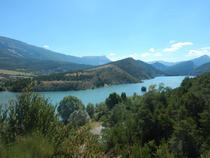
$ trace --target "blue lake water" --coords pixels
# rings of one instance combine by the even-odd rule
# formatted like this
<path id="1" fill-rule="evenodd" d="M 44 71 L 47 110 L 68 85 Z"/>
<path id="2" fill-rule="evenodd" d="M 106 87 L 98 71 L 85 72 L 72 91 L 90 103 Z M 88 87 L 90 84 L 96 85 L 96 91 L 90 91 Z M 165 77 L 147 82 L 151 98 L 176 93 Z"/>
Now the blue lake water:
<path id="1" fill-rule="evenodd" d="M 140 95 L 144 94 L 141 91 L 141 87 L 144 86 L 148 88 L 150 85 L 154 85 L 154 84 L 158 85 L 162 83 L 166 86 L 171 88 L 175 88 L 179 87 L 185 76 L 165 76 L 161 77 L 157 77 L 149 80 L 145 80 L 141 83 L 129 84 L 114 85 L 109 87 L 105 87 L 94 89 L 83 90 L 75 91 L 66 91 L 46 92 L 39 92 L 40 94 L 49 99 L 51 103 L 55 105 L 59 103 L 65 96 L 75 96 L 79 98 L 86 106 L 89 102 L 94 104 L 102 102 L 108 97 L 110 93 L 116 92 L 116 93 L 120 94 L 124 92 L 129 96 L 134 95 L 132 94 L 136 93 Z M 0 92 L 0 104 L 7 104 L 11 99 L 15 99 L 15 97 L 20 94 L 19 93 L 9 92 Z"/>

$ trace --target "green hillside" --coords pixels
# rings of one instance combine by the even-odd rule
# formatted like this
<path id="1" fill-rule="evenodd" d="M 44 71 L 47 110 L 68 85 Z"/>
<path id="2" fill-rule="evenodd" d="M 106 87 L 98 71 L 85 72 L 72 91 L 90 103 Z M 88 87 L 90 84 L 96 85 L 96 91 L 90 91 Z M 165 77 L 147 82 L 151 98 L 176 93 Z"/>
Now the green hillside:
<path id="1" fill-rule="evenodd" d="M 62 72 L 73 71 L 88 68 L 92 66 L 72 63 L 68 62 L 64 62 L 48 60 L 30 59 L 26 59 L 14 57 L 13 58 L 7 57 L 0 57 L 0 69 L 11 70 L 20 70 L 24 72 L 28 72 L 36 74 L 47 74 L 51 73 Z"/>
<path id="2" fill-rule="evenodd" d="M 65 73 L 55 73 L 53 74 L 34 77 L 33 79 L 36 85 L 34 89 L 36 91 L 49 91 L 72 90 L 76 90 L 94 88 L 112 85 L 131 83 L 136 83 L 140 82 L 145 79 L 149 79 L 153 77 L 163 75 L 163 73 L 157 70 L 150 65 L 141 61 L 135 60 L 131 58 L 125 59 L 108 64 L 96 67 Z M 9 90 L 22 91 L 16 86 L 24 81 L 17 82 L 10 80 L 4 85 L 10 85 L 5 89 Z"/>
<path id="3" fill-rule="evenodd" d="M 147 79 L 164 74 L 154 68 L 150 65 L 141 61 L 135 60 L 131 58 L 127 58 L 122 60 L 121 60 L 108 64 L 85 70 L 77 71 L 76 72 L 53 74 L 51 75 L 38 77 L 37 79 L 40 83 L 36 88 L 37 91 L 41 91 L 62 90 L 70 90 L 85 89 L 105 86 L 108 85 L 120 84 L 129 83 L 135 83 L 140 82 L 144 79 Z"/>

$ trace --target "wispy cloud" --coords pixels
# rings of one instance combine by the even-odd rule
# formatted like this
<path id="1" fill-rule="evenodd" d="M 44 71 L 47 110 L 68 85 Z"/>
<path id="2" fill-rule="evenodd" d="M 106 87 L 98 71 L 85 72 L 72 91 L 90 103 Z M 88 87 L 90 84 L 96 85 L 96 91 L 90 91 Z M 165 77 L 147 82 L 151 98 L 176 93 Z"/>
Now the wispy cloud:
<path id="1" fill-rule="evenodd" d="M 50 48 L 49 45 L 43 45 L 43 48 L 48 49 Z"/>
<path id="2" fill-rule="evenodd" d="M 190 50 L 189 51 L 187 54 L 187 56 L 194 57 L 198 57 L 204 55 L 210 55 L 210 47 L 206 47 L 198 49 Z"/>
<path id="3" fill-rule="evenodd" d="M 165 48 L 164 47 L 163 52 L 175 52 L 180 49 L 186 46 L 190 46 L 194 44 L 191 42 L 181 42 L 171 43 L 170 41 L 171 45 L 171 46 L 167 48 Z"/>
<path id="4" fill-rule="evenodd" d="M 107 56 L 111 61 L 115 61 L 123 59 L 127 57 L 128 56 L 117 55 L 119 54 L 115 53 L 112 52 L 107 55 Z"/>
<path id="5" fill-rule="evenodd" d="M 162 57 L 162 53 L 157 50 L 158 49 L 153 48 L 149 48 L 146 52 L 138 53 L 132 53 L 128 56 L 131 57 L 132 57 L 132 58 L 146 61 L 150 61 L 150 60 L 155 58 L 156 59 L 160 59 L 158 58 Z"/>
<path id="6" fill-rule="evenodd" d="M 155 52 L 156 51 L 155 48 L 151 48 L 150 47 L 149 52 Z"/>

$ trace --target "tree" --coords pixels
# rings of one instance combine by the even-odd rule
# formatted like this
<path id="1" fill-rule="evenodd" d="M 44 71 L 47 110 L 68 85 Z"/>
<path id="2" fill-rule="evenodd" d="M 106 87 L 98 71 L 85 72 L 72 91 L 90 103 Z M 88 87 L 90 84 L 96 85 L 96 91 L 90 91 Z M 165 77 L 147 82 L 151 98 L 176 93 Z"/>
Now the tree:
<path id="1" fill-rule="evenodd" d="M 126 93 L 124 92 L 122 93 L 121 94 L 121 98 L 124 102 L 127 98 Z"/>
<path id="2" fill-rule="evenodd" d="M 84 106 L 82 102 L 77 98 L 73 96 L 66 96 L 68 97 L 64 97 L 62 101 L 60 103 L 57 110 L 58 110 L 58 112 L 62 119 L 64 123 L 67 123 L 70 116 L 74 111 L 80 110 L 84 110 Z"/>
<path id="3" fill-rule="evenodd" d="M 109 109 L 111 109 L 117 104 L 121 102 L 121 98 L 117 93 L 113 93 L 111 94 L 110 94 L 108 98 L 106 100 L 106 104 Z"/>
<path id="4" fill-rule="evenodd" d="M 74 111 L 70 116 L 68 122 L 72 125 L 76 127 L 82 126 L 86 124 L 90 119 L 89 114 L 88 116 L 87 112 L 80 110 L 76 110 L 78 111 Z"/>
<path id="5" fill-rule="evenodd" d="M 95 111 L 94 105 L 90 103 L 89 103 L 86 108 L 87 113 L 89 114 L 90 118 L 93 118 Z"/>
<path id="6" fill-rule="evenodd" d="M 146 92 L 147 90 L 147 88 L 143 86 L 141 89 L 142 92 Z"/>

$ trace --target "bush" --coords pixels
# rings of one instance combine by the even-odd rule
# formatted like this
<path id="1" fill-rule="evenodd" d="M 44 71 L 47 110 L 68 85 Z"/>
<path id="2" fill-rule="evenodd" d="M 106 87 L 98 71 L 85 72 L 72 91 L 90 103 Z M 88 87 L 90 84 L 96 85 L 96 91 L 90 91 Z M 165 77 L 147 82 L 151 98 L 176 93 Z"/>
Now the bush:
<path id="1" fill-rule="evenodd" d="M 86 124 L 90 119 L 89 114 L 88 116 L 87 112 L 79 110 L 78 111 L 74 111 L 70 116 L 68 122 L 72 125 L 76 127 L 82 126 Z"/>
<path id="2" fill-rule="evenodd" d="M 58 112 L 62 119 L 64 123 L 67 123 L 71 114 L 75 111 L 80 110 L 84 110 L 84 106 L 82 102 L 77 98 L 73 96 L 67 96 L 69 97 L 64 97 L 62 101 L 60 103 L 57 110 L 58 110 Z"/>
<path id="3" fill-rule="evenodd" d="M 54 150 L 53 145 L 49 143 L 49 141 L 43 136 L 39 134 L 32 134 L 31 136 L 19 137 L 16 142 L 5 147 L 5 145 L 0 152 L 0 157 L 5 158 L 50 158 L 53 156 Z"/>

